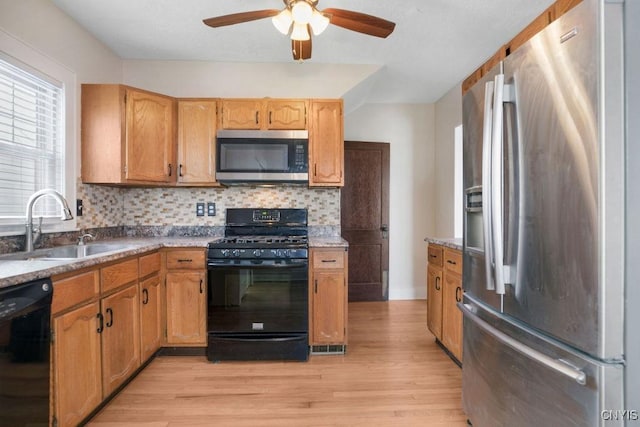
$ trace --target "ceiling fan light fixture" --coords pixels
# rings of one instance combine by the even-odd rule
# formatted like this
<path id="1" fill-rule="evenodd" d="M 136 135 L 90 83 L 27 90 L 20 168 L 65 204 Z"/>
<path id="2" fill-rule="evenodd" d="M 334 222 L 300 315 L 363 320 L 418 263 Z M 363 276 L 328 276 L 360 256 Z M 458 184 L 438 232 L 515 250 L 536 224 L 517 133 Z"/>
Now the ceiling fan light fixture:
<path id="1" fill-rule="evenodd" d="M 290 36 L 292 40 L 303 41 L 309 40 L 310 36 L 307 28 L 307 24 L 304 24 L 296 22 L 293 25 L 293 29 Z"/>
<path id="2" fill-rule="evenodd" d="M 278 31 L 285 35 L 289 34 L 289 31 L 293 22 L 293 18 L 291 13 L 289 9 L 286 8 L 277 15 L 272 18 L 272 22 Z"/>
<path id="3" fill-rule="evenodd" d="M 314 35 L 318 35 L 322 33 L 326 29 L 330 22 L 330 19 L 325 15 L 321 13 L 314 9 L 311 19 L 309 23 L 312 29 Z"/>
<path id="4" fill-rule="evenodd" d="M 305 24 L 309 23 L 313 15 L 314 10 L 311 5 L 304 0 L 297 0 L 291 8 L 291 12 L 294 22 L 300 24 Z"/>

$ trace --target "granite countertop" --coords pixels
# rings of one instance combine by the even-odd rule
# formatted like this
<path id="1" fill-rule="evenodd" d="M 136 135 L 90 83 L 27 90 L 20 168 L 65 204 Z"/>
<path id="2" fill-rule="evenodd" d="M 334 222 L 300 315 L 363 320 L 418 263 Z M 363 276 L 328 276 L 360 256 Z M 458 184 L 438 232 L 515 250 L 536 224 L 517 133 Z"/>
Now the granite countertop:
<path id="1" fill-rule="evenodd" d="M 10 286 L 56 275 L 116 260 L 127 257 L 141 254 L 162 248 L 183 247 L 206 248 L 208 243 L 222 238 L 207 236 L 205 237 L 159 237 L 137 238 L 123 238 L 97 241 L 91 243 L 106 243 L 127 245 L 125 249 L 111 251 L 76 259 L 60 260 L 8 260 L 0 258 L 0 289 Z M 309 236 L 309 247 L 329 247 L 333 246 L 344 247 L 348 246 L 347 241 L 338 236 L 334 237 L 313 237 Z"/>
<path id="2" fill-rule="evenodd" d="M 348 242 L 340 236 L 326 237 L 315 237 L 309 236 L 309 247 L 348 247 Z"/>
<path id="3" fill-rule="evenodd" d="M 463 247 L 462 248 L 463 243 L 462 238 L 447 238 L 425 237 L 424 241 L 429 243 L 441 245 L 449 248 L 458 250 L 462 251 Z"/>

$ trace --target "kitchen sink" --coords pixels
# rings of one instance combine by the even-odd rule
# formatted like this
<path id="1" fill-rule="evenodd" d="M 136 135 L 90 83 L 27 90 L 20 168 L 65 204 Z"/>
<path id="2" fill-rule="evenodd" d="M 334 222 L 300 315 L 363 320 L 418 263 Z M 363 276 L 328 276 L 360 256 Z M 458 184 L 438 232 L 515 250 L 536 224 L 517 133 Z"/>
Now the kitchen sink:
<path id="1" fill-rule="evenodd" d="M 7 255 L 0 256 L 0 260 L 50 260 L 55 261 L 77 259 L 103 254 L 109 252 L 131 249 L 135 248 L 135 245 L 120 243 L 96 243 L 85 245 L 70 245 L 38 250 L 30 252 L 24 252 L 14 253 Z"/>

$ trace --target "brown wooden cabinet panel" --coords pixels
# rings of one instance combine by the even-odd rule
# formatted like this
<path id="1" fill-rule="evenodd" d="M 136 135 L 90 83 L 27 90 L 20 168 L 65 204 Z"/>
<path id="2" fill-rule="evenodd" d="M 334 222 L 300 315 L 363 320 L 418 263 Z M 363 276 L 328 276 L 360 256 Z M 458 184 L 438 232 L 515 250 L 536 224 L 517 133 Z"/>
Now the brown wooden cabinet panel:
<path id="1" fill-rule="evenodd" d="M 309 321 L 310 333 L 309 340 L 311 345 L 347 345 L 347 295 L 348 255 L 344 248 L 313 248 L 310 252 L 310 261 L 311 269 L 309 277 Z"/>
<path id="2" fill-rule="evenodd" d="M 267 121 L 262 128 L 271 129 L 294 130 L 303 130 L 307 128 L 307 100 L 266 100 Z"/>
<path id="3" fill-rule="evenodd" d="M 481 66 L 472 73 L 463 81 L 461 86 L 462 94 L 463 95 L 478 81 L 481 79 L 483 71 L 483 66 Z"/>
<path id="4" fill-rule="evenodd" d="M 309 148 L 310 157 L 309 186 L 344 186 L 344 158 L 343 115 L 342 100 L 310 100 Z"/>
<path id="5" fill-rule="evenodd" d="M 159 252 L 155 252 L 147 255 L 140 256 L 139 261 L 139 277 L 142 278 L 154 273 L 158 273 L 161 268 L 161 257 Z"/>
<path id="6" fill-rule="evenodd" d="M 174 139 L 175 104 L 173 98 L 121 85 L 82 84 L 82 180 L 86 183 L 119 184 L 164 184 L 175 182 Z"/>
<path id="7" fill-rule="evenodd" d="M 104 318 L 104 330 L 102 334 L 102 376 L 103 396 L 107 397 L 119 386 L 140 366 L 140 327 L 138 285 L 132 285 L 108 297 L 101 299 L 101 311 Z"/>
<path id="8" fill-rule="evenodd" d="M 138 258 L 135 258 L 124 261 L 105 267 L 100 270 L 101 280 L 101 290 L 103 294 L 126 284 L 137 281 L 139 273 L 138 270 L 139 265 Z"/>
<path id="9" fill-rule="evenodd" d="M 223 99 L 221 102 L 221 112 L 220 125 L 221 129 L 261 129 L 261 123 L 263 112 L 263 101 L 259 99 Z"/>
<path id="10" fill-rule="evenodd" d="M 217 102 L 213 100 L 178 100 L 178 184 L 193 184 L 210 185 L 215 184 L 217 112 Z"/>
<path id="11" fill-rule="evenodd" d="M 429 264 L 427 268 L 427 325 L 430 330 L 438 340 L 442 341 L 442 320 L 443 292 L 442 288 L 444 284 L 442 280 L 443 276 L 442 268 Z"/>
<path id="12" fill-rule="evenodd" d="M 206 323 L 207 287 L 205 271 L 171 271 L 166 274 L 166 321 L 167 335 L 166 340 L 168 345 L 206 345 Z"/>
<path id="13" fill-rule="evenodd" d="M 462 359 L 462 328 L 463 322 L 462 313 L 457 306 L 457 302 L 462 301 L 462 277 L 448 270 L 444 275 L 443 285 L 442 331 L 442 343 L 460 362 Z"/>
<path id="14" fill-rule="evenodd" d="M 509 42 L 505 45 L 504 49 L 507 56 L 521 46 L 551 23 L 553 20 L 553 5 L 550 7 L 537 17 L 526 27 Z"/>
<path id="15" fill-rule="evenodd" d="M 557 0 L 550 9 L 553 11 L 552 20 L 556 20 L 571 9 L 583 1 L 581 0 Z"/>
<path id="16" fill-rule="evenodd" d="M 176 250 L 168 251 L 166 255 L 166 268 L 170 270 L 179 269 L 192 269 L 200 270 L 205 268 L 205 251 L 202 249 L 180 249 Z"/>
<path id="17" fill-rule="evenodd" d="M 53 319 L 54 338 L 53 355 L 54 362 L 53 366 L 54 414 L 60 427 L 75 426 L 89 414 L 102 400 L 101 357 L 101 338 L 97 330 L 99 325 L 97 316 L 99 312 L 99 302 L 94 302 Z"/>
<path id="18" fill-rule="evenodd" d="M 52 314 L 55 315 L 76 305 L 98 297 L 100 291 L 99 280 L 99 270 L 95 270 L 89 271 L 59 280 L 55 278 L 53 281 L 55 290 L 52 303 Z"/>
<path id="19" fill-rule="evenodd" d="M 145 362 L 160 348 L 162 341 L 162 308 L 160 280 L 159 274 L 156 274 L 141 282 L 140 283 L 140 293 L 139 297 L 140 303 L 140 322 L 141 362 Z"/>
<path id="20" fill-rule="evenodd" d="M 125 174 L 127 181 L 133 181 L 167 183 L 175 180 L 175 164 L 173 151 L 174 145 L 174 101 L 167 97 L 131 89 L 126 90 L 126 141 Z"/>
<path id="21" fill-rule="evenodd" d="M 460 251 L 447 248 L 444 251 L 444 261 L 443 265 L 446 270 L 462 275 L 462 255 Z"/>

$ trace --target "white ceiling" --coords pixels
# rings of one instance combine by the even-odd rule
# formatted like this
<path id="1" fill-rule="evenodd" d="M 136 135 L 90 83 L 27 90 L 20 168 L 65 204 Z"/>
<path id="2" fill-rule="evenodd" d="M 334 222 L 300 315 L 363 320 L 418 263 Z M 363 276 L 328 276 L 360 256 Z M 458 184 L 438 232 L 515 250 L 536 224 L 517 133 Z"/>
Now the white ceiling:
<path id="1" fill-rule="evenodd" d="M 352 10 L 380 17 L 397 23 L 394 32 L 386 39 L 368 36 L 331 25 L 323 34 L 314 37 L 311 64 L 374 64 L 383 66 L 373 84 L 368 85 L 367 102 L 428 103 L 436 101 L 471 72 L 536 16 L 551 4 L 553 0 L 406 0 L 402 1 L 344 0 L 319 0 L 318 10 L 331 7 Z M 205 26 L 201 19 L 234 13 L 265 9 L 282 9 L 285 4 L 280 0 L 51 0 L 123 59 L 271 63 L 291 63 L 290 43 L 287 37 L 279 33 L 268 19 L 217 28 Z"/>

